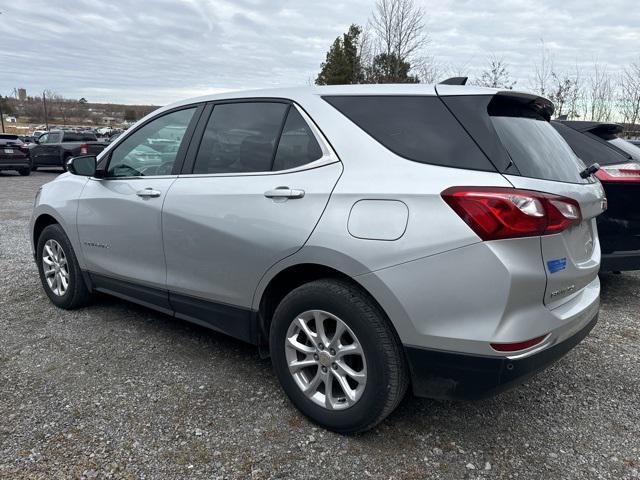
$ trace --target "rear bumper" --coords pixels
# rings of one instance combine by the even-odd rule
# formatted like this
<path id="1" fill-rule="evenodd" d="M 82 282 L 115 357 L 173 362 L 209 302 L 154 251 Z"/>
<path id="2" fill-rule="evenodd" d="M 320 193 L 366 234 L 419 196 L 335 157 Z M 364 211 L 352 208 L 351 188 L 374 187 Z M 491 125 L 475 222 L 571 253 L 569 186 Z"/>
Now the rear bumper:
<path id="1" fill-rule="evenodd" d="M 589 322 L 574 334 L 559 343 L 524 358 L 511 359 L 507 357 L 495 357 L 433 350 L 417 347 L 405 346 L 406 357 L 410 367 L 414 394 L 423 397 L 443 399 L 477 399 L 491 396 L 525 381 L 537 372 L 542 370 L 563 356 L 584 339 L 597 323 L 597 313 Z"/>
<path id="2" fill-rule="evenodd" d="M 31 163 L 28 157 L 23 159 L 0 159 L 0 170 L 9 170 L 27 168 L 31 168 Z"/>

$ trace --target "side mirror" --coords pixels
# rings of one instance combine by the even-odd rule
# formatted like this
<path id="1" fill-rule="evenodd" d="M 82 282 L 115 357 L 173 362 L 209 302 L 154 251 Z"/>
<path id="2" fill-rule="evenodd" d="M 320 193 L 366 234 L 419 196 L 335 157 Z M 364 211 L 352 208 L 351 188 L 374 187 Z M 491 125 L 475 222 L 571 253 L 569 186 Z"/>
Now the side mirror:
<path id="1" fill-rule="evenodd" d="M 75 175 L 86 176 L 94 176 L 96 172 L 97 165 L 97 161 L 96 156 L 92 155 L 86 155 L 74 157 L 68 160 L 66 165 L 69 172 Z"/>

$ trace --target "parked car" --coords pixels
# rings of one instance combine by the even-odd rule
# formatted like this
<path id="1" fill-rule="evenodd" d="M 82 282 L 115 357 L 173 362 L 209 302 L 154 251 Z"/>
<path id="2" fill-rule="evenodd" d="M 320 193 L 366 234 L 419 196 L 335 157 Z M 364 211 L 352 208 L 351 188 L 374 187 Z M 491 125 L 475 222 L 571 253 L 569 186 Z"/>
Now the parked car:
<path id="1" fill-rule="evenodd" d="M 70 158 L 74 156 L 91 154 L 95 155 L 102 151 L 108 143 L 104 142 L 99 142 L 94 134 L 88 133 L 80 133 L 72 131 L 52 130 L 38 137 L 35 144 L 29 146 L 32 163 L 32 169 L 35 170 L 39 167 L 46 167 L 59 166 L 66 170 L 66 163 Z"/>
<path id="2" fill-rule="evenodd" d="M 548 122 L 554 106 L 547 100 L 527 94 L 475 87 L 411 85 L 357 85 L 229 93 L 177 103 L 152 113 L 96 156 L 72 158 L 68 173 L 43 186 L 36 198 L 31 224 L 33 246 L 43 288 L 54 305 L 68 309 L 84 306 L 94 291 L 109 293 L 256 344 L 264 355 L 270 355 L 276 374 L 286 394 L 303 413 L 322 426 L 343 433 L 369 430 L 396 408 L 409 385 L 418 396 L 456 399 L 485 397 L 520 382 L 565 354 L 583 339 L 596 323 L 599 304 L 599 247 L 595 219 L 605 208 L 601 183 L 581 172 L 586 168 Z"/>
<path id="3" fill-rule="evenodd" d="M 633 140 L 629 140 L 629 142 L 636 146 L 640 147 L 640 140 L 638 139 L 631 139 Z"/>
<path id="4" fill-rule="evenodd" d="M 0 171 L 7 170 L 16 170 L 20 175 L 25 176 L 29 175 L 31 171 L 31 163 L 28 150 L 26 146 L 17 135 L 7 134 L 0 134 Z"/>
<path id="5" fill-rule="evenodd" d="M 623 271 L 640 269 L 640 149 L 617 136 L 622 131 L 622 127 L 616 124 L 597 122 L 565 121 L 559 122 L 553 121 L 553 125 L 573 149 L 586 165 L 599 164 L 601 169 L 595 174 L 602 183 L 608 202 L 608 209 L 604 214 L 598 217 L 597 222 L 602 252 L 601 271 Z"/>

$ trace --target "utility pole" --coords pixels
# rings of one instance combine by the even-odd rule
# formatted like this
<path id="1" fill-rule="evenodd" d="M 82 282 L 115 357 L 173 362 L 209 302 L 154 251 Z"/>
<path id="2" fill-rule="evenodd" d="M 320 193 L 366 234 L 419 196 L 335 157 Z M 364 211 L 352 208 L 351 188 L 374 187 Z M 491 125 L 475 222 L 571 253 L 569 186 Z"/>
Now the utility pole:
<path id="1" fill-rule="evenodd" d="M 3 116 L 3 112 L 2 108 L 3 100 L 1 96 L 0 97 L 0 122 L 2 129 L 2 133 L 5 133 L 4 121 Z"/>
<path id="2" fill-rule="evenodd" d="M 46 92 L 43 91 L 43 100 L 44 116 L 46 128 L 46 131 L 49 131 L 48 120 L 47 114 L 46 97 Z"/>

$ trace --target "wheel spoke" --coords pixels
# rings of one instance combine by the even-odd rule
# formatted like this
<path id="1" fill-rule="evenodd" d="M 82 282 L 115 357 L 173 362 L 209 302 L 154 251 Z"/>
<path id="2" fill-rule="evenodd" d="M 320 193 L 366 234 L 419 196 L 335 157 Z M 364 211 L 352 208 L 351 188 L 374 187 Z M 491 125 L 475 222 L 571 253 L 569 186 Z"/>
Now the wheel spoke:
<path id="1" fill-rule="evenodd" d="M 66 291 L 68 287 L 68 281 L 66 277 L 61 273 L 60 274 L 60 280 L 62 288 L 63 289 L 59 292 L 63 295 Z"/>
<path id="2" fill-rule="evenodd" d="M 347 381 L 345 376 L 334 370 L 332 370 L 333 376 L 338 382 L 345 395 L 350 402 L 355 401 L 356 397 L 356 392 L 349 385 Z"/>
<path id="3" fill-rule="evenodd" d="M 325 319 L 326 321 L 326 316 L 322 315 L 322 313 L 318 311 L 314 311 L 313 315 L 315 320 L 316 330 L 320 341 L 326 346 L 330 343 L 325 331 L 324 325 Z"/>
<path id="4" fill-rule="evenodd" d="M 53 251 L 51 247 L 47 244 L 45 246 L 45 250 L 48 258 L 55 260 L 55 256 Z"/>
<path id="5" fill-rule="evenodd" d="M 340 339 L 346 330 L 346 326 L 341 322 L 336 322 L 336 330 L 329 344 L 331 346 L 330 347 L 334 348 L 338 347 Z"/>
<path id="6" fill-rule="evenodd" d="M 305 320 L 301 318 L 297 318 L 297 324 L 311 342 L 316 349 L 317 347 L 317 336 L 315 333 L 311 331 Z"/>
<path id="7" fill-rule="evenodd" d="M 298 334 L 297 333 L 292 337 L 287 338 L 287 344 L 296 350 L 302 353 L 307 354 L 311 354 L 317 350 L 313 347 L 302 344 L 297 339 Z"/>
<path id="8" fill-rule="evenodd" d="M 358 343 L 352 343 L 354 344 L 343 345 L 339 345 L 337 351 L 336 355 L 339 359 L 347 355 L 362 355 L 362 349 Z"/>
<path id="9" fill-rule="evenodd" d="M 54 269 L 50 269 L 50 270 L 45 271 L 45 275 L 46 277 L 50 277 L 56 274 Z"/>
<path id="10" fill-rule="evenodd" d="M 305 387 L 302 391 L 308 396 L 312 396 L 317 390 L 319 386 L 323 381 L 322 373 L 319 368 L 318 370 L 313 378 Z"/>
<path id="11" fill-rule="evenodd" d="M 43 262 L 48 266 L 53 266 L 54 264 L 54 263 L 50 256 L 43 256 Z"/>
<path id="12" fill-rule="evenodd" d="M 290 362 L 289 363 L 289 368 L 292 373 L 294 373 L 301 369 L 312 366 L 317 365 L 317 361 L 312 358 L 306 358 L 303 360 L 297 360 Z"/>
<path id="13" fill-rule="evenodd" d="M 352 369 L 352 368 L 342 361 L 335 362 L 338 366 L 338 371 L 343 374 L 349 376 L 359 383 L 361 383 L 366 380 L 366 375 L 364 371 L 359 372 Z"/>

